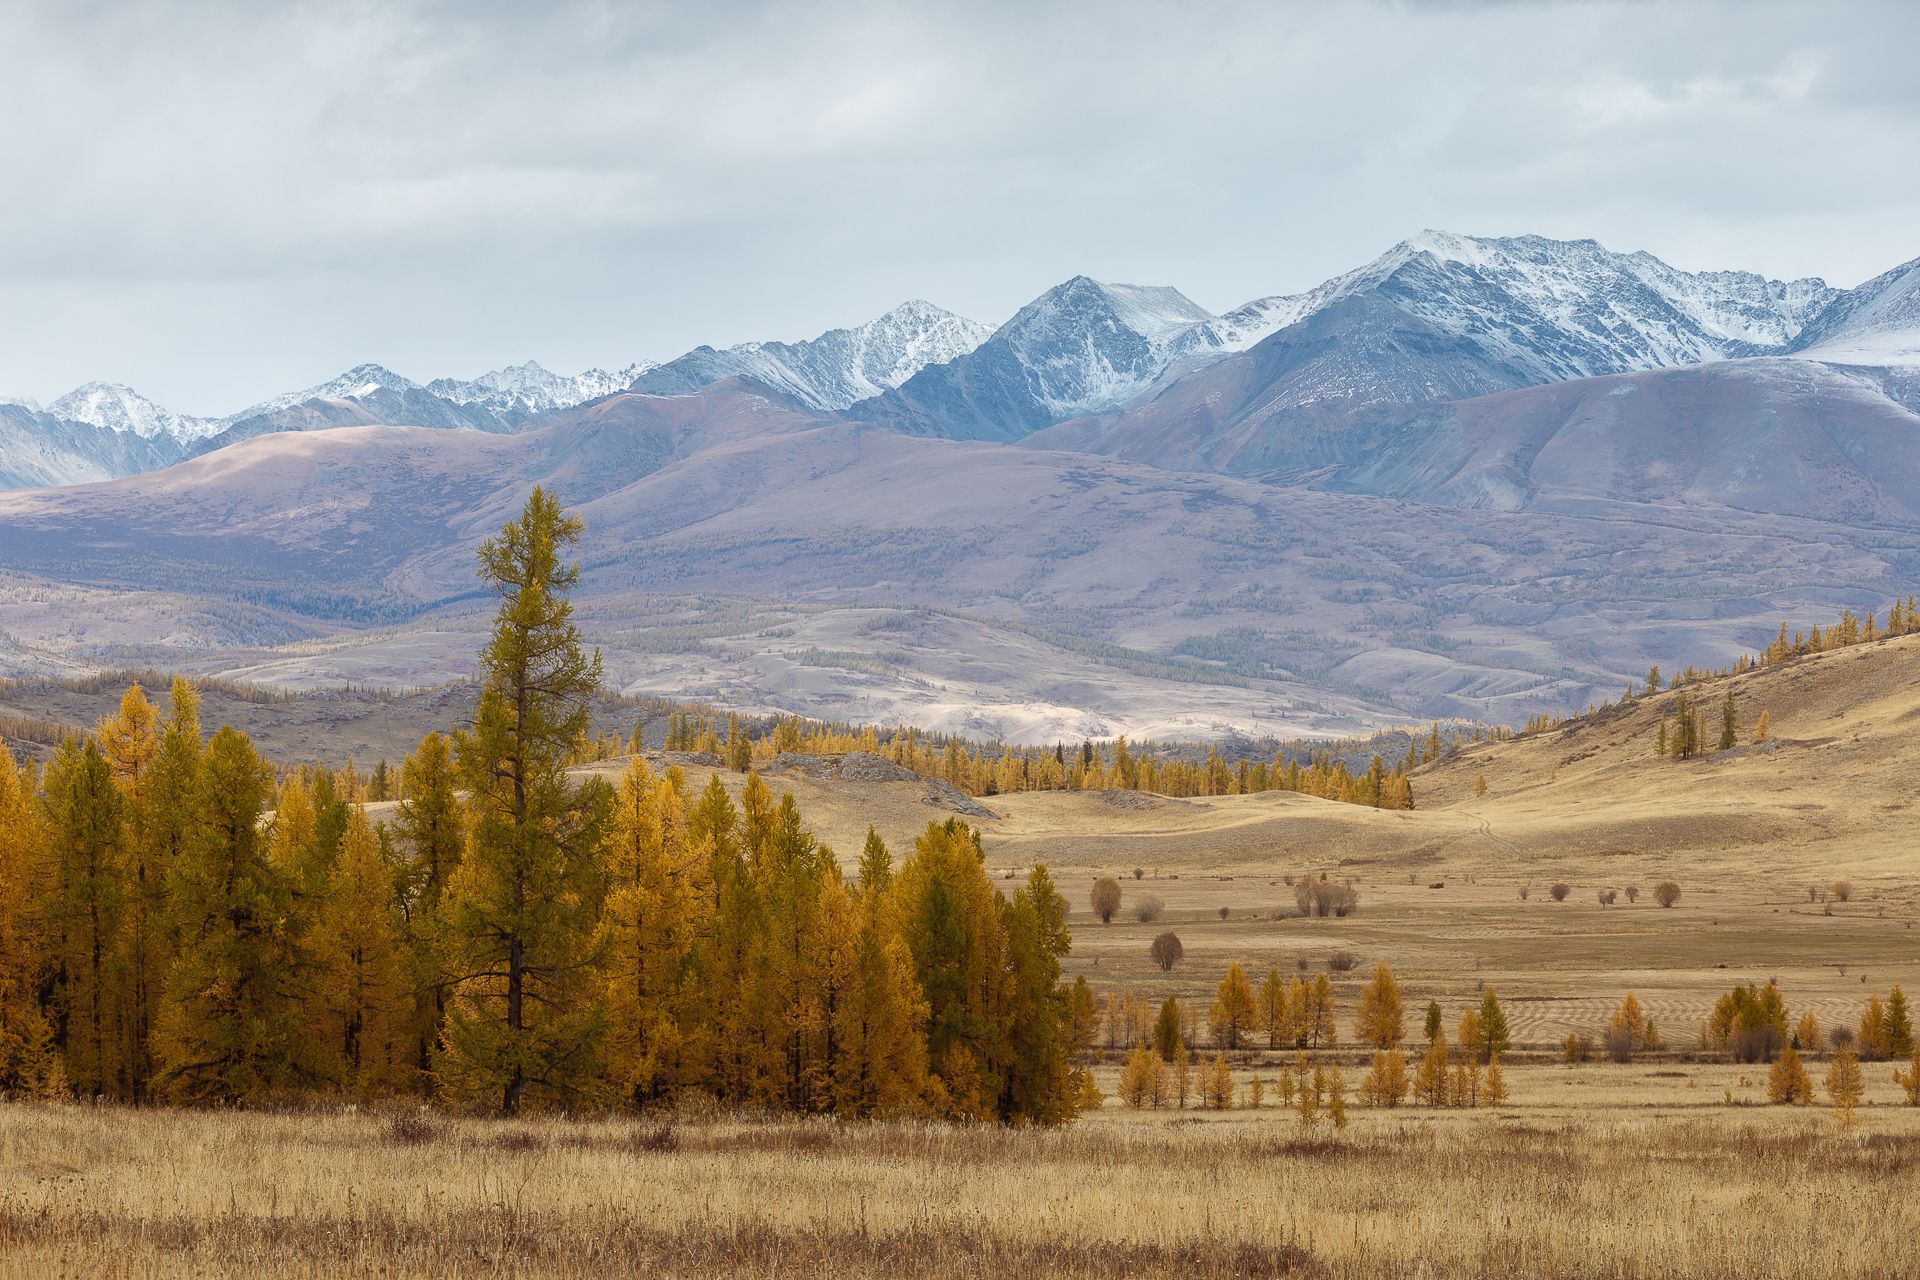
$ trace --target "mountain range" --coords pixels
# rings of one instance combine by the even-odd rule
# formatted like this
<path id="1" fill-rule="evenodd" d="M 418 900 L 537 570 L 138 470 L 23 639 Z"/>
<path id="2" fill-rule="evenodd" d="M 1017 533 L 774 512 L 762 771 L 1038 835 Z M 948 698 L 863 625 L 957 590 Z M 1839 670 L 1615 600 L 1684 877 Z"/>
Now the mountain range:
<path id="1" fill-rule="evenodd" d="M 1513 717 L 1608 696 L 1646 665 L 1724 656 L 1764 641 L 1782 616 L 1818 622 L 1841 607 L 1872 608 L 1920 583 L 1920 260 L 1850 289 L 1736 272 L 1691 273 L 1590 242 L 1425 233 L 1314 289 L 1211 314 L 1175 290 L 1068 279 L 991 329 L 920 302 L 807 342 L 700 348 L 668 363 L 561 378 L 532 363 L 472 380 L 415 383 L 373 365 L 216 421 L 174 416 L 121 387 L 89 386 L 46 407 L 0 403 L 0 477 L 16 485 L 110 481 L 0 495 L 2 664 L 145 659 L 207 649 L 206 669 L 271 682 L 420 681 L 465 670 L 477 621 L 470 548 L 537 483 L 551 485 L 589 521 L 583 608 L 623 687 L 848 719 L 891 719 L 1012 737 L 1343 733 L 1418 715 Z"/>

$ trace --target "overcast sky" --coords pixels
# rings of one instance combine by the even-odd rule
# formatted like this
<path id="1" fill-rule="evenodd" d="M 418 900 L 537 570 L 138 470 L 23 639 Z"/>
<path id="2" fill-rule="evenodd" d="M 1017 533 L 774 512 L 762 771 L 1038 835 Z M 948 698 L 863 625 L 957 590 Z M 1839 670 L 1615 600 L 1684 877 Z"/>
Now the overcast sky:
<path id="1" fill-rule="evenodd" d="M 771 4 L 91 3 L 15 0 L 1 7 L 0 390 L 48 400 L 88 378 L 126 382 L 179 411 L 216 416 L 370 359 L 421 381 L 535 359 L 563 373 L 757 338 L 803 338 L 917 297 L 996 322 L 1071 274 L 1178 287 L 1211 310 L 1313 285 L 1422 228 L 1587 237 L 1693 269 L 1735 267 L 1850 285 L 1920 254 L 1920 7 L 1909 3 L 1164 3 Z"/>

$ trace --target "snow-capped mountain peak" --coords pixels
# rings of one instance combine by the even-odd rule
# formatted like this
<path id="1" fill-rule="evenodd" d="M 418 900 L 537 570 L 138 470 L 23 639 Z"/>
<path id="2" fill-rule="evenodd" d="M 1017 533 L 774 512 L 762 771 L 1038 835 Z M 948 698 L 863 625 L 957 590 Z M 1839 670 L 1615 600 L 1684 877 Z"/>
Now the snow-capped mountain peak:
<path id="1" fill-rule="evenodd" d="M 1817 279 L 1778 282 L 1749 272 L 1684 272 L 1645 252 L 1617 254 L 1593 240 L 1556 240 L 1541 236 L 1477 237 L 1427 230 L 1396 245 L 1376 259 L 1302 294 L 1256 300 L 1189 334 L 1181 345 L 1190 352 L 1243 350 L 1279 330 L 1357 295 L 1372 294 L 1428 325 L 1474 342 L 1524 381 L 1544 381 L 1676 366 L 1783 349 L 1839 293 Z"/>
<path id="2" fill-rule="evenodd" d="M 58 398 L 45 408 L 49 415 L 147 439 L 162 438 L 182 442 L 201 439 L 218 431 L 218 424 L 172 412 L 123 384 L 94 381 L 83 385 Z"/>
<path id="3" fill-rule="evenodd" d="M 641 373 L 633 382 L 633 390 L 664 395 L 688 394 L 728 377 L 745 376 L 786 393 L 813 408 L 839 410 L 899 386 L 925 368 L 954 360 L 978 348 L 994 330 L 920 300 L 912 300 L 858 326 L 830 330 L 812 339 L 795 342 L 750 342 L 722 350 L 704 346 Z"/>
<path id="4" fill-rule="evenodd" d="M 266 399 L 221 420 L 222 424 L 230 424 L 295 406 L 313 400 L 340 400 L 361 398 L 383 390 L 403 391 L 420 390 L 420 385 L 375 363 L 363 363 L 328 381 L 299 391 L 287 392 Z"/>
<path id="5" fill-rule="evenodd" d="M 573 376 L 555 374 L 531 359 L 524 364 L 496 370 L 467 381 L 444 378 L 426 384 L 428 392 L 461 405 L 475 405 L 497 411 L 531 415 L 566 408 L 624 390 L 641 374 L 654 366 L 651 362 L 638 362 L 613 373 L 596 368 Z"/>
<path id="6" fill-rule="evenodd" d="M 1840 364 L 1911 368 L 1920 365 L 1920 258 L 1880 275 L 1832 301 L 1802 332 L 1796 345 L 1809 358 Z"/>

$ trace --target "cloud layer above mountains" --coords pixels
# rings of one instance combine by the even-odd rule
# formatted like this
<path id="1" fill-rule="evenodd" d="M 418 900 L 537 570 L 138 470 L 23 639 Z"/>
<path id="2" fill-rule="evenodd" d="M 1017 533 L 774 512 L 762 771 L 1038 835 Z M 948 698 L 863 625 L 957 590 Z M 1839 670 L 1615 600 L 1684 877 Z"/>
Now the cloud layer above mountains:
<path id="1" fill-rule="evenodd" d="M 127 381 L 182 411 L 213 415 L 367 359 L 418 377 L 472 373 L 532 356 L 565 371 L 754 338 L 803 338 L 918 296 L 989 322 L 1071 273 L 1178 286 L 1212 309 L 1307 287 L 1421 227 L 1598 237 L 1616 249 L 1647 248 L 1679 266 L 1822 275 L 1845 286 L 1911 255 L 1920 209 L 1920 86 L 1910 71 L 1920 12 L 1905 4 L 1110 4 L 241 4 L 216 0 L 78 5 L 31 0 L 0 11 L 11 89 L 0 109 L 0 164 L 17 196 L 0 205 L 0 390 L 49 398 L 91 377 Z"/>

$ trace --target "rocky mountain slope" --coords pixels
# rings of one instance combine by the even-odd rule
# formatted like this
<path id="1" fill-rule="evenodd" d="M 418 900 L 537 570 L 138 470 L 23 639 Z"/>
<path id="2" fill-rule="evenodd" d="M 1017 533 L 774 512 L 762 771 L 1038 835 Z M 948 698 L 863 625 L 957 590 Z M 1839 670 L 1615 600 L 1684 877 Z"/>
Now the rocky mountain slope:
<path id="1" fill-rule="evenodd" d="M 704 345 L 668 363 L 643 371 L 630 381 L 633 390 L 650 394 L 687 394 L 732 377 L 748 377 L 817 409 L 842 409 L 898 386 L 928 366 L 947 363 L 974 351 L 993 329 L 915 299 L 880 317 L 852 328 L 831 330 L 816 338 L 796 343 L 756 342 L 719 350 Z"/>
<path id="2" fill-rule="evenodd" d="M 1117 408 L 1144 392 L 1170 367 L 1181 335 L 1212 317 L 1173 288 L 1104 284 L 1081 275 L 1055 287 L 1025 306 L 970 354 L 921 370 L 895 390 L 853 407 L 853 415 L 915 434 L 962 439 L 1012 440 L 1067 418 Z"/>

